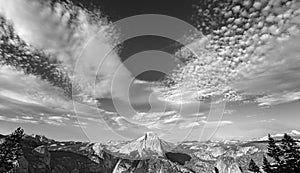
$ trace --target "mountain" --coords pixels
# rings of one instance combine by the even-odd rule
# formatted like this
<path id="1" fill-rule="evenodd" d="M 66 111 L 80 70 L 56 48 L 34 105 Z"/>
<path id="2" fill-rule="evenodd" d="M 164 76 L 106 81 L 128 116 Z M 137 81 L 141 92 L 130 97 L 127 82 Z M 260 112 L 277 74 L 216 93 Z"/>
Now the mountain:
<path id="1" fill-rule="evenodd" d="M 248 168 L 250 159 L 252 159 L 261 167 L 263 157 L 267 150 L 268 142 L 260 139 L 248 141 L 229 140 L 221 141 L 208 141 L 204 142 L 194 141 L 184 141 L 177 145 L 163 140 L 153 133 L 148 133 L 137 139 L 129 141 L 119 141 L 111 142 L 104 144 L 98 143 L 67 141 L 60 142 L 38 135 L 25 135 L 22 140 L 22 146 L 23 154 L 19 161 L 20 168 L 17 172 L 24 173 L 117 173 L 209 173 L 214 173 L 216 168 L 221 173 L 240 173 L 245 172 Z M 288 133 L 294 137 L 299 137 L 299 132 L 294 130 Z M 279 133 L 272 136 L 279 137 Z"/>
<path id="2" fill-rule="evenodd" d="M 172 150 L 176 148 L 177 147 L 173 144 L 160 139 L 157 135 L 151 132 L 148 132 L 143 136 L 135 140 L 129 141 L 130 142 L 125 142 L 114 145 L 107 146 L 107 149 L 111 152 L 116 155 L 127 157 L 131 159 L 145 159 L 153 157 L 165 157 L 166 152 L 171 152 Z"/>
<path id="3" fill-rule="evenodd" d="M 116 143 L 112 148 L 110 145 L 98 143 L 67 141 L 61 142 L 46 138 L 45 136 L 33 135 L 25 135 L 22 140 L 22 146 L 23 154 L 17 163 L 21 166 L 18 170 L 19 173 L 128 173 L 146 173 L 150 172 L 171 173 L 193 173 L 193 171 L 186 168 L 183 161 L 175 158 L 171 155 L 184 156 L 188 159 L 192 158 L 188 154 L 182 153 L 169 153 L 174 145 L 160 139 L 154 133 L 147 133 L 140 138 L 124 143 Z M 130 155 L 126 156 L 127 152 L 132 153 L 136 152 L 137 154 L 132 157 Z"/>

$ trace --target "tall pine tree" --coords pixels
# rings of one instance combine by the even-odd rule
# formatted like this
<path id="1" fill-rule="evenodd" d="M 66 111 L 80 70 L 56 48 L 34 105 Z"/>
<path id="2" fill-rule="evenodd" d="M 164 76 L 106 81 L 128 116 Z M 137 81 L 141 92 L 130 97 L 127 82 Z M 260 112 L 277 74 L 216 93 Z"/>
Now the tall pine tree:
<path id="1" fill-rule="evenodd" d="M 272 167 L 274 170 L 278 170 L 280 171 L 282 167 L 282 159 L 281 159 L 284 153 L 284 151 L 277 145 L 275 140 L 272 138 L 270 134 L 269 133 L 268 140 L 269 138 L 268 143 L 268 150 L 267 155 L 272 158 L 273 158 L 274 162 L 273 164 L 272 162 Z"/>
<path id="2" fill-rule="evenodd" d="M 256 173 L 261 173 L 260 169 L 254 161 L 252 158 L 250 161 L 248 170 L 251 172 Z"/>
<path id="3" fill-rule="evenodd" d="M 214 167 L 215 173 L 219 173 L 219 172 L 218 168 Z"/>
<path id="4" fill-rule="evenodd" d="M 263 159 L 263 170 L 267 173 L 275 173 L 275 172 L 272 168 L 267 158 L 264 156 Z"/>
<path id="5" fill-rule="evenodd" d="M 300 156 L 299 148 L 297 145 L 296 141 L 290 136 L 286 134 L 284 134 L 284 136 L 281 142 L 280 146 L 284 152 L 283 154 L 282 163 L 282 170 L 285 172 L 300 172 L 299 161 L 299 154 Z"/>

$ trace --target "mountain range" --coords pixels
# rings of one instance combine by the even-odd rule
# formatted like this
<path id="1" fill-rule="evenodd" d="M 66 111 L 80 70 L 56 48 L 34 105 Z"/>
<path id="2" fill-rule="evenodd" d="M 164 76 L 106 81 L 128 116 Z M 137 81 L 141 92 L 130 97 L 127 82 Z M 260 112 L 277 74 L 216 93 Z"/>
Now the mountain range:
<path id="1" fill-rule="evenodd" d="M 194 141 L 186 141 L 176 144 L 165 141 L 159 138 L 156 134 L 150 132 L 137 139 L 131 141 L 102 143 L 68 141 L 62 142 L 56 141 L 40 135 L 25 135 L 22 140 L 22 147 L 23 153 L 18 162 L 20 167 L 18 173 L 200 173 L 215 172 L 216 167 L 220 173 L 238 173 L 247 172 L 248 165 L 251 158 L 260 166 L 262 163 L 262 159 L 267 147 L 266 137 L 248 141 L 227 140 L 223 141 L 208 141 L 204 142 Z M 300 133 L 293 129 L 289 134 L 296 139 L 300 139 Z M 273 137 L 278 139 L 283 136 L 276 133 Z M 4 141 L 5 135 L 0 135 L 0 141 Z"/>

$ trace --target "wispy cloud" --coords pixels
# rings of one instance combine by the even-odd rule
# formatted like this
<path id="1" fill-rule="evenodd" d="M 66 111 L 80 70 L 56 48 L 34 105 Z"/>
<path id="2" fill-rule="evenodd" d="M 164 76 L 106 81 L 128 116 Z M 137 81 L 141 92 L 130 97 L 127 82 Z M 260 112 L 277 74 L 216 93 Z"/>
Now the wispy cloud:
<path id="1" fill-rule="evenodd" d="M 231 121 L 212 121 L 200 120 L 202 121 L 188 123 L 186 124 L 182 124 L 181 127 L 183 129 L 193 128 L 202 127 L 209 128 L 216 127 L 220 127 L 230 125 L 234 123 Z"/>
<path id="2" fill-rule="evenodd" d="M 34 119 L 34 117 L 30 116 L 23 116 L 20 118 L 30 120 Z"/>
<path id="3" fill-rule="evenodd" d="M 118 34 L 114 29 L 112 25 L 108 23 L 106 19 L 99 18 L 94 24 L 93 20 L 87 11 L 80 7 L 64 4 L 56 3 L 53 11 L 47 2 L 42 3 L 38 0 L 28 1 L 19 0 L 11 1 L 0 0 L 0 13 L 4 15 L 8 20 L 12 21 L 17 33 L 23 40 L 37 48 L 41 48 L 45 52 L 56 55 L 48 58 L 56 58 L 63 62 L 63 65 L 73 72 L 73 77 L 86 94 L 101 97 L 111 97 L 112 94 L 118 97 L 124 97 L 123 87 L 125 87 L 123 83 L 125 80 L 130 81 L 132 78 L 129 71 L 125 68 L 113 47 L 117 42 Z M 73 21 L 72 28 L 69 24 L 71 19 L 70 14 L 78 10 L 78 20 Z M 115 79 L 116 86 L 112 93 L 110 89 L 113 79 Z M 111 52 L 108 56 L 107 52 Z"/>
<path id="4" fill-rule="evenodd" d="M 0 116 L 0 121 L 4 121 L 14 123 L 18 123 L 35 124 L 45 124 L 59 126 L 65 126 L 67 121 L 69 121 L 70 120 L 63 117 L 54 116 L 46 117 L 37 117 L 21 116 L 23 117 L 18 116 L 12 117 L 4 116 Z"/>
<path id="5" fill-rule="evenodd" d="M 3 121 L 15 123 L 28 123 L 37 124 L 40 122 L 36 120 L 27 119 L 23 119 L 18 117 L 15 117 L 11 118 L 13 117 L 0 116 L 0 121 Z"/>
<path id="6" fill-rule="evenodd" d="M 69 121 L 70 119 L 66 117 L 58 116 L 49 116 L 48 119 L 51 120 L 52 120 L 62 123 L 65 121 Z"/>
<path id="7" fill-rule="evenodd" d="M 273 94 L 260 98 L 257 99 L 258 102 L 260 106 L 271 106 L 286 103 L 298 100 L 300 99 L 300 91 L 296 91 L 298 92 L 289 92 Z"/>
<path id="8" fill-rule="evenodd" d="M 273 119 L 265 119 L 257 121 L 260 123 L 272 123 L 277 120 L 275 119 L 271 118 Z"/>

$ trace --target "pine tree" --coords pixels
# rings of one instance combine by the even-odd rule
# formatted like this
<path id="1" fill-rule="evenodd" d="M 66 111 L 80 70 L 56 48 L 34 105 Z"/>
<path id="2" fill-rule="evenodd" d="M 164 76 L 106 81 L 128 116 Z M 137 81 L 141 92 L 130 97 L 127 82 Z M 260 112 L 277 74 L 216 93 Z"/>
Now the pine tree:
<path id="1" fill-rule="evenodd" d="M 251 172 L 256 173 L 261 173 L 260 169 L 254 161 L 252 158 L 250 161 L 248 170 Z"/>
<path id="2" fill-rule="evenodd" d="M 242 173 L 244 172 L 242 167 L 240 166 L 239 165 L 239 169 L 241 172 Z"/>
<path id="3" fill-rule="evenodd" d="M 20 128 L 17 128 L 12 134 L 7 136 L 2 144 L 0 144 L 0 173 L 8 172 L 13 169 L 15 164 L 22 153 L 21 144 L 21 140 L 24 135 L 24 130 Z"/>
<path id="4" fill-rule="evenodd" d="M 300 150 L 299 149 L 295 140 L 290 136 L 286 134 L 284 134 L 284 136 L 282 140 L 280 145 L 283 151 L 284 151 L 282 161 L 282 170 L 285 172 L 300 172 L 299 161 Z"/>
<path id="5" fill-rule="evenodd" d="M 219 172 L 218 168 L 214 167 L 215 173 L 219 173 Z"/>
<path id="6" fill-rule="evenodd" d="M 281 159 L 283 155 L 284 151 L 277 145 L 275 140 L 272 138 L 270 134 L 269 133 L 268 140 L 269 138 L 268 143 L 268 150 L 267 155 L 272 158 L 273 158 L 275 162 L 273 163 L 272 164 L 272 168 L 273 166 L 274 170 L 280 170 L 282 167 L 282 161 Z"/>
<path id="7" fill-rule="evenodd" d="M 272 168 L 269 162 L 265 156 L 263 158 L 263 170 L 267 173 L 275 173 L 275 172 Z"/>

